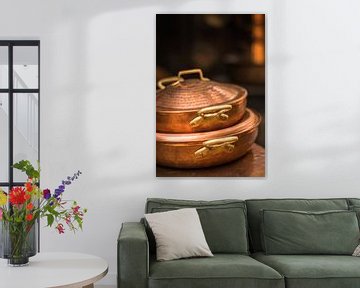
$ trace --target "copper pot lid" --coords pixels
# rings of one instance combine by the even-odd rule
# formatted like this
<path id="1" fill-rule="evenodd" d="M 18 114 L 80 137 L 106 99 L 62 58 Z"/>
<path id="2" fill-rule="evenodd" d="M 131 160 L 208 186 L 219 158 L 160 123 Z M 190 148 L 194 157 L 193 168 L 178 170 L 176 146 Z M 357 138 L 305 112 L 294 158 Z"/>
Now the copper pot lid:
<path id="1" fill-rule="evenodd" d="M 246 111 L 241 121 L 237 124 L 233 126 L 224 129 L 207 132 L 191 133 L 179 133 L 175 134 L 171 133 L 156 133 L 156 142 L 178 143 L 199 142 L 215 138 L 234 135 L 245 132 L 250 131 L 258 127 L 261 121 L 261 117 L 258 113 L 253 111 L 247 108 Z"/>
<path id="2" fill-rule="evenodd" d="M 202 69 L 192 69 L 178 72 L 178 76 L 162 79 L 158 83 L 158 87 L 161 88 L 157 91 L 156 102 L 157 109 L 162 110 L 189 110 L 202 108 L 220 104 L 229 104 L 241 98 L 245 98 L 247 95 L 246 89 L 236 85 L 215 82 L 203 77 Z M 189 74 L 199 74 L 199 79 L 185 79 L 181 76 Z"/>

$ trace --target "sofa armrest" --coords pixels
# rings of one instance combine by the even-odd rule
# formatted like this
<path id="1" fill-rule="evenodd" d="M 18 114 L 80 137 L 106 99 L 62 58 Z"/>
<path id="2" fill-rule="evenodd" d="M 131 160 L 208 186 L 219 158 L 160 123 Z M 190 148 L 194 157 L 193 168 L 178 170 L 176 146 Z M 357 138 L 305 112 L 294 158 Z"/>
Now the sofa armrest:
<path id="1" fill-rule="evenodd" d="M 117 244 L 118 270 L 118 288 L 146 288 L 147 286 L 149 270 L 149 247 L 148 240 L 144 225 L 140 223 L 133 222 L 131 223 L 123 223 L 119 235 Z"/>

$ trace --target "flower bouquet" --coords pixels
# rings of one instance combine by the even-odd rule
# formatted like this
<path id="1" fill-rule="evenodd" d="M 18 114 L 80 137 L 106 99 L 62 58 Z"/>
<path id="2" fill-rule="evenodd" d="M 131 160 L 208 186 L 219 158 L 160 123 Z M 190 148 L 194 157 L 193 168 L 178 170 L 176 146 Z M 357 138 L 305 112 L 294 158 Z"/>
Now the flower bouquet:
<path id="1" fill-rule="evenodd" d="M 82 229 L 83 217 L 87 211 L 79 206 L 76 201 L 63 200 L 63 194 L 67 186 L 77 179 L 81 174 L 80 170 L 62 181 L 60 185 L 52 193 L 49 188 L 43 190 L 38 187 L 38 183 L 40 178 L 40 168 L 35 169 L 28 160 L 23 160 L 13 165 L 13 167 L 20 170 L 26 174 L 28 178 L 23 187 L 12 187 L 7 195 L 0 187 L 0 222 L 1 226 L 0 253 L 0 257 L 8 259 L 8 263 L 13 266 L 26 265 L 30 257 L 36 254 L 36 224 L 39 218 L 45 218 L 49 227 L 54 227 L 60 235 L 65 232 L 66 226 L 71 231 Z"/>

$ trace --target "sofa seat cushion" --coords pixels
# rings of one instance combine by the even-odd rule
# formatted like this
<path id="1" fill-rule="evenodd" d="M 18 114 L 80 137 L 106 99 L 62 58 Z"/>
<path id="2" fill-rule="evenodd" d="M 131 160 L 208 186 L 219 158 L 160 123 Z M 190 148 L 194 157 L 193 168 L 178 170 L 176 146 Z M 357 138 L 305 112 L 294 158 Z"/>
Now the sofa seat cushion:
<path id="1" fill-rule="evenodd" d="M 195 258 L 161 262 L 155 261 L 154 259 L 150 261 L 149 276 L 149 288 L 185 288 L 210 288 L 214 287 L 231 288 L 242 287 L 253 288 L 284 288 L 285 286 L 283 277 L 278 272 L 246 255 L 226 254 L 216 254 L 212 258 Z"/>
<path id="2" fill-rule="evenodd" d="M 333 288 L 356 288 L 360 287 L 360 258 L 358 257 L 338 255 L 266 255 L 263 253 L 254 253 L 251 257 L 273 268 L 285 277 L 286 288 L 316 288 L 320 287 Z"/>

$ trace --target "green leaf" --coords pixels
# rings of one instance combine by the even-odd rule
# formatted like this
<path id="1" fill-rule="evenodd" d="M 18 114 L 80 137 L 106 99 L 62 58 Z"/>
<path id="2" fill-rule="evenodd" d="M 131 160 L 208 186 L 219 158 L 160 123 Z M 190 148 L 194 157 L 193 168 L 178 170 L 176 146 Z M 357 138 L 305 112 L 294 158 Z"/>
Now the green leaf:
<path id="1" fill-rule="evenodd" d="M 54 216 L 50 214 L 47 215 L 47 220 L 48 224 L 47 222 L 48 226 L 50 226 L 51 227 L 54 221 Z"/>
<path id="2" fill-rule="evenodd" d="M 40 177 L 40 167 L 37 169 L 34 168 L 30 161 L 26 160 L 22 160 L 18 162 L 14 164 L 13 163 L 13 167 L 26 173 L 26 175 L 30 178 L 38 180 Z"/>
<path id="3" fill-rule="evenodd" d="M 57 217 L 61 214 L 60 213 L 56 211 L 53 207 L 49 206 L 48 205 L 46 209 L 49 210 L 47 211 L 56 217 Z"/>
<path id="4" fill-rule="evenodd" d="M 27 166 L 32 164 L 27 160 L 22 160 L 18 162 L 14 164 L 13 163 L 13 167 L 22 171 L 24 171 L 27 169 L 24 167 L 28 167 Z"/>
<path id="5" fill-rule="evenodd" d="M 76 216 L 74 218 L 76 222 L 77 222 L 80 229 L 82 230 L 82 219 L 80 217 Z"/>

